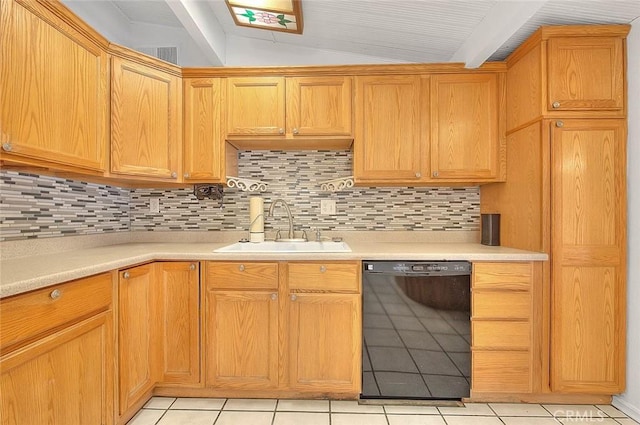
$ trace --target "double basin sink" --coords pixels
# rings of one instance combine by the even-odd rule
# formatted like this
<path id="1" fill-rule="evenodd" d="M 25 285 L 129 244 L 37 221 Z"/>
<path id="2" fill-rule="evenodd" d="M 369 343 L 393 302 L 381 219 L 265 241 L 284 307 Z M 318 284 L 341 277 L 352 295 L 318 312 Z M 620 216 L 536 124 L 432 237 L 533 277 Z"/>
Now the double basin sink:
<path id="1" fill-rule="evenodd" d="M 300 242 L 283 242 L 267 241 L 258 243 L 244 242 L 240 242 L 225 246 L 214 250 L 214 252 L 231 253 L 303 253 L 328 253 L 351 252 L 350 248 L 346 243 L 342 242 L 325 241 L 319 242 L 314 241 Z"/>

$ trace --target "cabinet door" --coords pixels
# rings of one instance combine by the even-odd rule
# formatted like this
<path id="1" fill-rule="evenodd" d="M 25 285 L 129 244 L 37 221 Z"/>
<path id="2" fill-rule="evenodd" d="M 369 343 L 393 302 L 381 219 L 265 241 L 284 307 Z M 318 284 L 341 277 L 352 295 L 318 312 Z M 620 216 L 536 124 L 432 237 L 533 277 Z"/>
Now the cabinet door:
<path id="1" fill-rule="evenodd" d="M 624 391 L 625 357 L 626 184 L 625 179 L 626 148 L 625 120 L 567 120 L 552 122 L 552 223 L 551 236 L 553 257 L 552 270 L 552 348 L 551 369 L 552 387 L 554 391 L 612 394 Z"/>
<path id="2" fill-rule="evenodd" d="M 504 140 L 499 134 L 498 109 L 499 100 L 498 85 L 498 76 L 494 74 L 480 74 L 466 75 L 457 74 L 453 75 L 439 75 L 431 77 L 431 177 L 435 179 L 488 179 L 497 178 L 499 171 L 499 149 Z"/>
<path id="3" fill-rule="evenodd" d="M 97 45 L 62 21 L 44 6 L 8 0 L 0 3 L 0 26 L 2 30 L 2 42 L 0 48 L 0 119 L 1 124 L 0 139 L 3 149 L 2 159 L 8 158 L 19 161 L 39 160 L 86 170 L 104 171 L 106 163 L 108 121 L 107 87 L 108 63 L 106 53 Z"/>
<path id="4" fill-rule="evenodd" d="M 624 65 L 623 38 L 589 37 L 583 38 L 553 38 L 548 41 L 548 96 L 547 109 L 561 111 L 599 110 L 603 111 L 614 110 L 624 110 Z"/>
<path id="5" fill-rule="evenodd" d="M 161 342 L 163 359 L 161 363 L 160 382 L 166 384 L 181 384 L 198 383 L 200 379 L 200 372 L 199 307 L 199 267 L 197 262 L 161 262 L 156 264 L 158 273 L 159 292 L 160 298 L 158 307 L 160 311 L 159 338 Z"/>
<path id="6" fill-rule="evenodd" d="M 0 405 L 0 425 L 45 424 L 92 425 L 105 425 L 113 424 L 113 354 L 112 314 L 109 310 L 2 357 L 0 361 L 0 391 L 2 398 Z"/>
<path id="7" fill-rule="evenodd" d="M 236 78 L 227 78 L 227 135 L 241 136 L 246 135 L 284 135 L 285 131 L 285 81 L 283 77 L 238 77 Z"/>
<path id="8" fill-rule="evenodd" d="M 287 102 L 286 111 L 287 133 L 296 136 L 341 136 L 352 137 L 352 77 L 331 76 L 329 77 L 292 77 L 286 79 L 286 90 Z"/>
<path id="9" fill-rule="evenodd" d="M 156 342 L 157 336 L 157 326 L 155 290 L 153 284 L 155 276 L 153 264 L 148 264 L 119 272 L 119 336 L 119 413 L 123 415 L 149 394 L 157 381 L 158 347 Z"/>
<path id="10" fill-rule="evenodd" d="M 357 181 L 378 182 L 416 182 L 422 177 L 423 167 L 427 162 L 422 146 L 428 146 L 428 113 L 423 109 L 428 103 L 428 81 L 418 76 L 372 76 L 370 77 L 356 77 L 354 159 L 354 176 Z"/>
<path id="11" fill-rule="evenodd" d="M 221 126 L 221 78 L 208 78 L 206 79 L 184 79 L 184 168 L 184 181 L 194 181 L 221 182 L 224 178 L 224 163 L 225 159 L 224 148 L 225 143 Z"/>
<path id="12" fill-rule="evenodd" d="M 111 138 L 111 172 L 118 174 L 153 177 L 168 179 L 176 179 L 179 171 L 181 144 L 180 113 L 179 109 L 181 88 L 178 77 L 162 71 L 117 57 L 112 57 Z"/>
<path id="13" fill-rule="evenodd" d="M 278 309 L 277 292 L 229 291 L 218 291 L 207 289 L 206 294 L 205 330 L 206 362 L 206 385 L 213 387 L 244 389 L 263 389 L 276 388 L 278 384 Z"/>
<path id="14" fill-rule="evenodd" d="M 361 381 L 361 304 L 359 295 L 339 294 L 319 294 L 291 293 L 289 324 L 290 352 L 290 385 L 293 390 L 306 391 L 339 392 L 354 394 L 360 393 Z"/>

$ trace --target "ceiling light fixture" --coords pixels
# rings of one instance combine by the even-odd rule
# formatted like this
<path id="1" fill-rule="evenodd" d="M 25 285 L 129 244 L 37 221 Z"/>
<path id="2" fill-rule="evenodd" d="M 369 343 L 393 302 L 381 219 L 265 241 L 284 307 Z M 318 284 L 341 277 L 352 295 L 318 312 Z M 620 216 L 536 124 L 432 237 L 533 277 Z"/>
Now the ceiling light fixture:
<path id="1" fill-rule="evenodd" d="M 301 0 L 225 0 L 236 25 L 298 34 L 302 34 L 303 26 L 301 4 Z"/>

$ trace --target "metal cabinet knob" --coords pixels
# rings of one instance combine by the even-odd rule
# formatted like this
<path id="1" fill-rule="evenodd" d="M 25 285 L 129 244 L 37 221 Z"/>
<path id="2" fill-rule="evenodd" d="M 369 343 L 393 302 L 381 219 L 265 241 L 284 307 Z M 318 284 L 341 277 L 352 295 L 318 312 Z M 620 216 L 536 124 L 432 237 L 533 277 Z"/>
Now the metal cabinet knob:
<path id="1" fill-rule="evenodd" d="M 437 171 L 435 171 L 432 173 L 433 177 L 437 177 L 439 176 L 439 172 Z"/>
<path id="2" fill-rule="evenodd" d="M 421 178 L 421 176 L 422 176 L 420 172 L 416 172 L 415 175 L 416 178 Z"/>
<path id="3" fill-rule="evenodd" d="M 297 297 L 297 295 L 295 294 L 291 294 L 290 298 L 292 302 L 293 301 L 296 301 Z"/>
<path id="4" fill-rule="evenodd" d="M 190 264 L 189 269 L 192 271 L 196 270 L 196 264 L 192 264 L 194 263 Z"/>
<path id="5" fill-rule="evenodd" d="M 278 132 L 280 133 L 278 134 L 282 134 L 281 135 L 285 133 L 284 128 L 279 128 Z"/>
<path id="6" fill-rule="evenodd" d="M 188 173 L 184 173 L 183 177 L 185 178 L 189 178 L 190 176 L 190 174 Z"/>
<path id="7" fill-rule="evenodd" d="M 276 293 L 272 293 L 271 296 L 271 300 L 277 300 L 277 295 Z"/>
<path id="8" fill-rule="evenodd" d="M 62 294 L 60 290 L 59 289 L 55 289 L 50 293 L 50 297 L 52 300 L 56 300 L 60 298 Z"/>
<path id="9" fill-rule="evenodd" d="M 325 273 L 327 271 L 327 267 L 323 265 L 321 266 L 320 267 L 320 271 L 321 273 Z"/>
<path id="10" fill-rule="evenodd" d="M 293 133 L 294 135 L 298 135 L 299 133 L 299 132 L 298 128 L 293 128 Z"/>
<path id="11" fill-rule="evenodd" d="M 554 101 L 552 104 L 552 108 L 556 109 L 560 107 L 561 105 L 559 101 Z"/>
<path id="12" fill-rule="evenodd" d="M 7 152 L 11 152 L 12 150 L 12 144 L 10 142 L 6 142 L 2 144 L 2 149 Z"/>
<path id="13" fill-rule="evenodd" d="M 560 128 L 564 126 L 564 122 L 562 121 L 556 121 L 555 126 L 556 124 L 556 127 Z"/>
<path id="14" fill-rule="evenodd" d="M 177 178 L 177 171 L 176 173 L 175 171 L 171 173 L 171 178 L 175 178 L 173 179 Z"/>
<path id="15" fill-rule="evenodd" d="M 240 272 L 244 272 L 245 270 L 245 266 L 246 265 L 243 264 L 239 265 L 239 270 Z"/>
<path id="16" fill-rule="evenodd" d="M 124 272 L 123 274 L 123 278 L 125 279 L 129 279 L 130 277 L 130 273 L 128 272 Z"/>

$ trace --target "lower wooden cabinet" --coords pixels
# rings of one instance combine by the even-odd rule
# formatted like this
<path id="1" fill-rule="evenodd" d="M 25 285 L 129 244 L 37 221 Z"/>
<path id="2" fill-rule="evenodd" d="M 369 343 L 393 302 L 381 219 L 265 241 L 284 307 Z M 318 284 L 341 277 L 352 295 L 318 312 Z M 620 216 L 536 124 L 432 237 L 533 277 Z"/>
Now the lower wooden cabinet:
<path id="1" fill-rule="evenodd" d="M 42 290 L 5 299 L 0 304 L 0 320 L 6 325 L 2 328 L 10 330 L 13 323 L 18 323 L 22 329 L 35 329 L 39 327 L 43 332 L 40 336 L 17 349 L 4 352 L 0 360 L 0 391 L 2 398 L 0 405 L 0 425 L 44 424 L 89 425 L 109 425 L 114 423 L 113 350 L 113 319 L 111 305 L 113 290 L 113 281 L 110 272 L 57 286 L 53 289 Z M 67 303 L 67 298 L 72 298 L 84 284 L 95 289 L 88 304 L 97 307 L 76 315 L 73 303 Z M 67 323 L 56 331 L 42 328 L 43 319 L 37 315 L 21 316 L 21 322 L 14 321 L 12 315 L 19 306 L 23 311 L 50 310 L 50 321 Z"/>
<path id="2" fill-rule="evenodd" d="M 534 364 L 539 357 L 537 350 L 539 346 L 534 326 L 534 280 L 536 263 L 520 263 L 516 262 L 496 263 L 474 263 L 472 279 L 472 363 L 471 394 L 472 398 L 483 397 L 491 393 L 522 394 L 532 393 L 539 380 L 539 369 L 534 369 Z"/>
<path id="3" fill-rule="evenodd" d="M 358 395 L 360 391 L 361 355 L 361 337 L 360 262 L 282 262 L 278 263 L 248 262 L 208 262 L 206 266 L 204 291 L 204 343 L 207 348 L 205 356 L 206 387 L 240 390 L 271 390 L 271 394 L 314 393 Z"/>
<path id="4" fill-rule="evenodd" d="M 335 294 L 295 293 L 290 296 L 289 322 L 290 366 L 290 388 L 301 391 L 334 392 L 346 392 L 359 393 L 361 376 L 361 306 L 359 294 Z"/>

